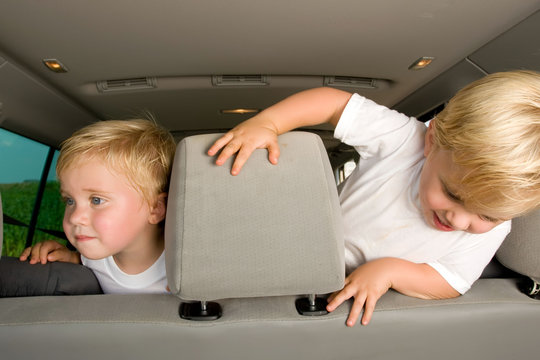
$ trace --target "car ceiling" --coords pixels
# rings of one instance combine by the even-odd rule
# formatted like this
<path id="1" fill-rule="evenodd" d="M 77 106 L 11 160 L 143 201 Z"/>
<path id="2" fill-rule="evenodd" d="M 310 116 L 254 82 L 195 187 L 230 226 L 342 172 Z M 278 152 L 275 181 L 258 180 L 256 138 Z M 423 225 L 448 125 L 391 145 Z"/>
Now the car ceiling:
<path id="1" fill-rule="evenodd" d="M 94 121 L 113 118 L 122 119 L 152 114 L 158 121 L 179 136 L 192 133 L 227 129 L 250 116 L 223 114 L 219 110 L 241 108 L 262 109 L 299 90 L 324 85 L 326 75 L 374 79 L 375 88 L 352 87 L 343 89 L 362 94 L 392 108 L 492 41 L 535 13 L 540 7 L 539 0 L 381 0 L 377 1 L 357 0 L 228 0 L 156 0 L 152 1 L 114 0 L 73 1 L 1 0 L 0 5 L 0 126 L 55 146 L 77 129 Z M 213 75 L 259 75 L 267 81 L 266 85 L 219 86 L 212 83 Z M 42 59 L 56 58 L 68 68 L 67 73 L 53 73 L 43 65 Z M 124 90 L 100 92 L 98 82 L 123 79 Z M 407 70 L 412 62 L 422 56 L 435 57 L 434 63 L 422 70 Z M 533 54 L 535 67 L 539 62 L 540 52 L 537 33 L 527 35 L 535 40 L 524 55 Z M 154 87 L 142 90 L 133 85 L 134 79 L 147 78 Z M 249 78 L 239 78 L 245 83 Z"/>

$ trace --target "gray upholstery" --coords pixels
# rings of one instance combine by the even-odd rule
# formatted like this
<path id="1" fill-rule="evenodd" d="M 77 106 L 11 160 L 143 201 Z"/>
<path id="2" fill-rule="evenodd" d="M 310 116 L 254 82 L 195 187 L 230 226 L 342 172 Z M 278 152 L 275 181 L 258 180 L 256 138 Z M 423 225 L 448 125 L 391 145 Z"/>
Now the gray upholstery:
<path id="1" fill-rule="evenodd" d="M 402 295 L 391 290 L 379 299 L 369 326 L 346 327 L 345 322 L 351 307 L 350 300 L 330 314 L 316 317 L 299 315 L 294 306 L 295 295 L 220 299 L 224 315 L 215 321 L 196 322 L 180 318 L 178 312 L 181 300 L 171 294 L 54 296 L 44 296 L 0 299 L 0 346 L 2 359 L 11 359 L 125 359 L 261 359 L 358 359 L 453 360 L 457 358 L 481 360 L 538 358 L 538 325 L 540 321 L 540 302 L 519 292 L 516 278 L 480 278 L 465 295 L 453 299 L 439 300 L 423 300 Z M 175 273 L 171 277 L 177 288 L 175 293 L 182 293 L 186 286 L 182 276 L 194 270 L 204 273 L 189 275 L 202 284 L 209 276 L 218 277 L 212 270 L 215 253 L 194 249 L 197 256 L 209 256 L 202 264 L 190 264 L 188 271 L 181 273 L 182 260 L 187 260 L 186 247 L 176 239 L 168 239 L 167 250 L 175 255 L 167 263 Z M 174 215 L 168 214 L 167 232 L 175 231 L 186 243 L 193 240 L 185 237 L 199 230 L 207 235 L 209 222 L 218 234 L 226 227 L 219 219 L 231 209 L 226 209 L 220 214 L 204 214 L 205 210 L 195 207 L 198 217 L 185 217 L 191 221 L 198 221 L 188 233 L 182 233 L 181 200 L 173 193 Z M 520 253 L 521 236 L 533 241 L 529 234 L 538 233 L 538 214 L 515 222 L 508 242 L 498 255 L 505 262 L 505 251 Z M 253 163 L 268 165 L 269 169 L 278 172 L 280 168 L 268 164 L 265 151 L 258 151 L 244 170 L 252 169 Z M 209 164 L 199 177 L 224 176 L 230 169 L 218 168 Z M 224 271 L 229 274 L 238 271 L 236 254 L 231 250 L 230 257 L 218 260 L 231 263 Z M 247 290 L 235 284 L 245 278 L 242 274 L 236 281 L 225 278 L 227 284 L 249 294 Z M 197 197 L 210 203 L 212 194 L 201 194 L 198 188 Z M 213 298 L 228 295 L 221 290 L 210 289 Z M 228 176 L 231 181 L 248 181 L 248 170 L 245 178 Z M 246 268 L 244 273 L 256 272 L 259 268 Z M 263 272 L 259 275 L 262 280 L 271 276 Z M 302 243 L 311 243 L 308 239 L 294 239 Z M 200 154 L 200 161 L 213 161 Z M 284 151 L 291 144 L 287 142 L 281 146 Z M 248 233 L 245 240 L 256 241 Z M 287 161 L 282 155 L 280 165 Z M 208 173 L 216 168 L 220 173 Z M 229 250 L 218 246 L 223 253 Z M 208 242 L 204 237 L 196 241 Z M 207 149 L 200 146 L 201 153 Z"/>
<path id="2" fill-rule="evenodd" d="M 371 323 L 367 326 L 345 327 L 345 320 L 351 304 L 345 304 L 329 315 L 318 317 L 303 317 L 294 310 L 293 297 L 231 299 L 220 301 L 224 309 L 223 317 L 213 322 L 194 322 L 178 318 L 179 299 L 171 295 L 104 295 L 12 298 L 0 299 L 0 347 L 3 359 L 133 359 L 194 359 L 207 360 L 226 359 L 291 360 L 366 359 L 443 360 L 468 359 L 481 360 L 534 359 L 537 355 L 538 322 L 540 318 L 540 303 L 520 293 L 511 279 L 480 279 L 466 295 L 454 299 L 426 301 L 405 296 L 392 291 L 384 295 L 379 301 Z"/>
<path id="3" fill-rule="evenodd" d="M 239 175 L 230 175 L 231 159 L 221 168 L 205 153 L 220 134 L 200 135 L 184 138 L 178 145 L 172 172 L 165 229 L 167 274 L 171 292 L 185 300 L 211 300 L 228 298 L 327 293 L 343 288 L 344 278 L 343 242 L 340 211 L 337 191 L 325 148 L 317 135 L 304 132 L 292 132 L 279 136 L 281 152 L 279 164 L 274 166 L 269 163 L 266 150 L 256 150 Z"/>
<path id="4" fill-rule="evenodd" d="M 496 257 L 503 265 L 540 283 L 540 209 L 529 214 L 512 220 L 512 228 L 511 232 L 507 237 L 497 252 Z"/>

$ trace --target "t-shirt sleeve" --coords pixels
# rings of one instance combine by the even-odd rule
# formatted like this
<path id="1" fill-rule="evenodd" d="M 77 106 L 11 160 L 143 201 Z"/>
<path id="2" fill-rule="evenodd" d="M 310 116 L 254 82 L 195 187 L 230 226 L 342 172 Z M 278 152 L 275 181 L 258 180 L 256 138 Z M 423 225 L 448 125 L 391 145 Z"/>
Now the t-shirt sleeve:
<path id="1" fill-rule="evenodd" d="M 415 126 L 418 121 L 405 115 L 378 104 L 355 93 L 350 99 L 345 108 L 339 120 L 334 133 L 334 137 L 349 145 L 353 146 L 360 155 L 362 159 L 369 159 L 373 157 L 383 158 L 390 154 L 405 143 L 410 136 L 411 132 L 411 125 Z M 418 151 L 418 149 L 411 149 L 411 151 Z"/>
<path id="2" fill-rule="evenodd" d="M 426 129 L 426 125 L 413 117 L 409 117 L 394 110 L 389 109 L 355 93 L 347 104 L 339 120 L 334 133 L 334 137 L 349 145 L 353 146 L 360 156 L 361 160 L 357 166 L 358 170 L 364 173 L 371 168 L 383 166 L 393 169 L 404 169 L 412 166 L 423 158 L 424 140 Z M 384 159 L 384 164 L 380 162 Z"/>
<path id="3" fill-rule="evenodd" d="M 468 291 L 472 285 L 481 275 L 484 269 L 493 257 L 495 253 L 511 229 L 511 222 L 507 221 L 499 225 L 487 233 L 472 235 L 472 238 L 465 239 L 463 244 L 445 256 L 435 261 L 428 262 L 455 290 L 462 294 Z"/>

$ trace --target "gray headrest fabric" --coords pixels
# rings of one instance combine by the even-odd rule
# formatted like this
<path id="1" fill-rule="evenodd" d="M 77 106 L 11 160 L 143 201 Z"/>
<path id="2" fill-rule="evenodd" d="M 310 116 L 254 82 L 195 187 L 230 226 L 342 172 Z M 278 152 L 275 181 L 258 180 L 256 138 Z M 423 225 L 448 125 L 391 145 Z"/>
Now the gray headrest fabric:
<path id="1" fill-rule="evenodd" d="M 521 274 L 529 277 L 537 282 L 540 282 L 540 209 L 529 214 L 512 220 L 512 230 L 502 244 L 496 255 L 497 259 L 506 267 Z"/>
<path id="2" fill-rule="evenodd" d="M 320 294 L 331 292 L 343 287 L 345 273 L 341 213 L 335 182 L 324 145 L 317 135 L 305 132 L 290 132 L 279 137 L 281 155 L 277 166 L 269 163 L 265 149 L 256 150 L 237 176 L 230 175 L 232 158 L 220 168 L 214 164 L 215 159 L 205 153 L 220 134 L 197 135 L 185 138 L 178 144 L 172 171 L 165 228 L 166 263 L 168 282 L 171 292 L 182 299 L 208 301 L 217 299 L 287 295 Z"/>

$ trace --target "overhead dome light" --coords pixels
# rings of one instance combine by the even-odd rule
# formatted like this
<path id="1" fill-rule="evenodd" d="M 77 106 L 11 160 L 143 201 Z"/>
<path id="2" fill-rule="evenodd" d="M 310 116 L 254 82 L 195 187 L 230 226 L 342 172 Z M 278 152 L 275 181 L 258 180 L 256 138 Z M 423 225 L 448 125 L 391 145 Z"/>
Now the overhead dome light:
<path id="1" fill-rule="evenodd" d="M 257 109 L 247 109 L 240 108 L 236 109 L 223 109 L 219 111 L 223 114 L 252 114 L 257 113 L 261 110 Z"/>
<path id="2" fill-rule="evenodd" d="M 408 68 L 410 70 L 419 70 L 424 68 L 431 64 L 432 62 L 435 58 L 434 57 L 430 57 L 424 56 L 426 57 L 422 57 L 413 62 Z"/>
<path id="3" fill-rule="evenodd" d="M 59 61 L 56 59 L 44 59 L 42 60 L 45 66 L 52 71 L 58 73 L 64 73 L 68 71 L 66 67 Z"/>

